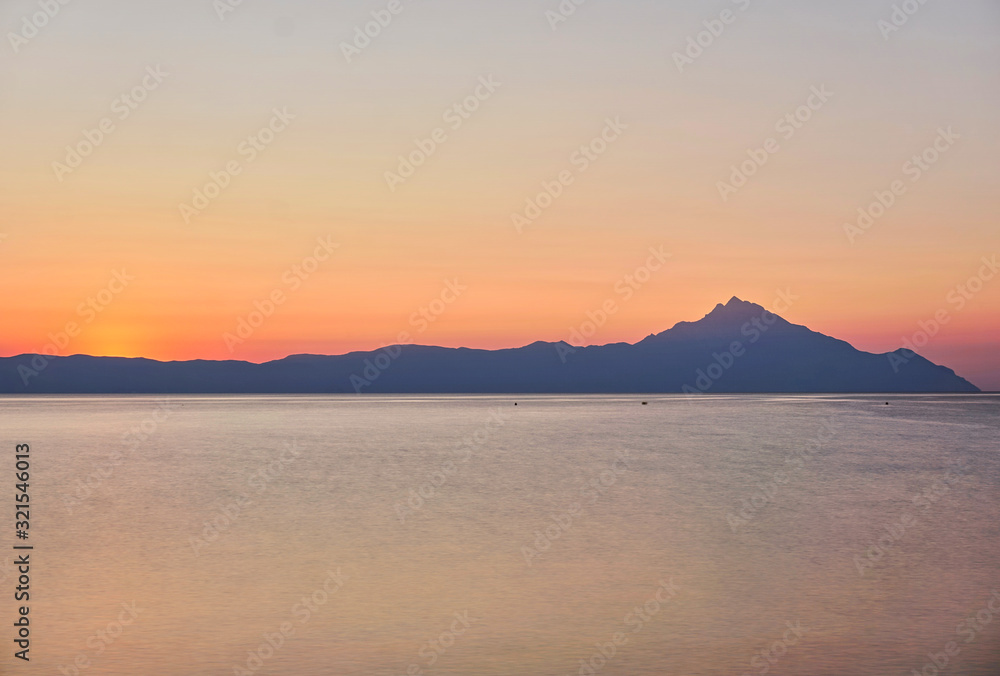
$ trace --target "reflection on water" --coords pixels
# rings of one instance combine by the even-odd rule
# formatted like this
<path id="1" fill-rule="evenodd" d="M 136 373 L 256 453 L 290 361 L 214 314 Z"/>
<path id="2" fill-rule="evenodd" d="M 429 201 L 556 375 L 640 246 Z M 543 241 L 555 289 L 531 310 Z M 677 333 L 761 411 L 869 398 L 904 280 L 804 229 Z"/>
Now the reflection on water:
<path id="1" fill-rule="evenodd" d="M 79 674 L 377 674 L 524 675 L 907 674 L 944 659 L 943 673 L 994 676 L 1000 672 L 1000 622 L 985 622 L 1000 605 L 998 397 L 979 396 L 882 397 L 518 397 L 437 397 L 0 398 L 2 444 L 32 443 L 32 662 L 15 664 L 11 649 L 0 655 L 0 673 Z M 12 617 L 14 580 L 7 555 L 1 555 L 4 617 Z"/>

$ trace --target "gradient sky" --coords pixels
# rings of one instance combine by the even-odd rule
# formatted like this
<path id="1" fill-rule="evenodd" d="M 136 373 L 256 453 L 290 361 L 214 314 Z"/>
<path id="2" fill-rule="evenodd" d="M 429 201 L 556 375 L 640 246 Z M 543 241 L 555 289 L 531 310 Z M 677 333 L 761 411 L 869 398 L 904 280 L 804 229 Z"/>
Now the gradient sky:
<path id="1" fill-rule="evenodd" d="M 402 10 L 350 64 L 340 47 L 389 0 L 341 2 L 247 0 L 220 20 L 211 0 L 140 3 L 121 0 L 74 0 L 15 52 L 10 37 L 38 7 L 37 0 L 7 0 L 0 10 L 0 285 L 0 355 L 38 352 L 71 321 L 82 327 L 60 353 L 263 361 L 295 353 L 338 353 L 395 343 L 403 331 L 416 343 L 493 348 L 564 339 L 607 299 L 625 300 L 614 288 L 661 246 L 672 255 L 590 341 L 634 341 L 705 314 L 734 295 L 770 307 L 780 289 L 799 297 L 783 316 L 876 353 L 896 349 L 940 310 L 951 319 L 919 352 L 987 389 L 1000 389 L 1000 274 L 958 307 L 947 295 L 999 251 L 1000 3 L 984 0 L 930 1 L 886 40 L 877 25 L 894 11 L 889 0 L 825 2 L 589 0 L 554 31 L 545 15 L 559 0 L 401 0 Z M 539 219 L 518 233 L 510 217 L 565 169 L 575 180 Z M 404 185 L 391 192 L 384 174 L 440 126 L 448 137 Z M 717 184 L 771 136 L 781 146 L 738 193 L 723 202 Z M 186 224 L 178 208 L 232 160 L 244 168 L 203 212 Z M 897 179 L 907 192 L 852 245 L 843 228 Z M 232 353 L 222 338 L 277 288 L 288 299 Z M 53 166 L 107 116 L 116 127 L 78 168 L 58 181 Z M 736 18 L 682 73 L 673 55 L 726 8 Z M 961 137 L 916 182 L 904 173 L 904 164 L 949 127 Z M 582 174 L 570 157 L 616 117 L 629 127 Z M 475 92 L 479 78 L 492 76 L 501 86 L 455 131 L 444 122 L 442 113 Z M 296 116 L 251 163 L 236 149 L 269 121 L 276 107 Z M 814 85 L 834 94 L 789 140 L 774 125 L 806 102 Z M 156 66 L 169 75 L 122 121 L 112 106 Z M 283 277 L 313 251 L 322 236 L 341 246 L 294 290 Z M 412 318 L 456 279 L 468 288 L 427 327 Z M 116 269 L 136 278 L 100 312 L 90 315 L 79 306 L 105 289 Z"/>

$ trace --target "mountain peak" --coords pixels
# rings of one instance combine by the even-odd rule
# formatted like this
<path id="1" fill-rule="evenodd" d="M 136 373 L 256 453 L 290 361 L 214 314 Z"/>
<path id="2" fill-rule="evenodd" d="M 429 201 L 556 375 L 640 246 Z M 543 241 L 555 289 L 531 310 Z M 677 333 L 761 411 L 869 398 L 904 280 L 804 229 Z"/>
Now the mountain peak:
<path id="1" fill-rule="evenodd" d="M 735 296 L 734 296 L 724 305 L 720 303 L 707 315 L 700 321 L 711 320 L 720 320 L 745 319 L 754 316 L 760 316 L 766 312 L 765 308 L 749 301 L 745 301 Z"/>
<path id="2" fill-rule="evenodd" d="M 733 296 L 726 304 L 718 303 L 713 310 L 697 321 L 690 322 L 682 321 L 667 331 L 649 336 L 641 342 L 654 344 L 674 337 L 683 336 L 691 338 L 701 338 L 713 335 L 729 335 L 739 331 L 743 326 L 756 320 L 762 320 L 770 313 L 762 306 Z M 791 326 L 788 322 L 775 314 L 776 323 L 783 327 Z M 768 324 L 775 323 L 769 320 Z"/>

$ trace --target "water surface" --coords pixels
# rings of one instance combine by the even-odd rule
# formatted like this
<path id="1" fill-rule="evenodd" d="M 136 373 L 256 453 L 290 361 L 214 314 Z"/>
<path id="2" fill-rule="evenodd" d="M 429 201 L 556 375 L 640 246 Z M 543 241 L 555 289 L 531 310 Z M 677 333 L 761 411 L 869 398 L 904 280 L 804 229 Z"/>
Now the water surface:
<path id="1" fill-rule="evenodd" d="M 32 662 L 26 666 L 11 655 L 12 628 L 4 631 L 0 673 L 73 674 L 74 659 L 88 662 L 80 674 L 511 675 L 603 674 L 637 676 L 743 674 L 911 674 L 954 641 L 959 649 L 941 673 L 993 676 L 1000 672 L 1000 618 L 985 625 L 962 624 L 968 618 L 986 619 L 992 591 L 1000 589 L 1000 396 L 881 397 L 859 396 L 571 397 L 60 397 L 0 399 L 0 444 L 32 444 Z M 3 617 L 13 618 L 14 575 L 3 565 Z M 6 564 L 13 534 L 4 533 Z"/>

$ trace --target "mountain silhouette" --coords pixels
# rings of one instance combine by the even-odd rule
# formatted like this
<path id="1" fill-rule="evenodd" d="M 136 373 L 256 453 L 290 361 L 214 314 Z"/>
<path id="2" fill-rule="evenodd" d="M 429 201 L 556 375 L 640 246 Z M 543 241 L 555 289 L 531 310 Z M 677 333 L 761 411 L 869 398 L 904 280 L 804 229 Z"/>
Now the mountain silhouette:
<path id="1" fill-rule="evenodd" d="M 0 393 L 188 394 L 367 393 L 833 393 L 976 392 L 980 389 L 946 368 L 903 349 L 885 355 L 858 351 L 851 344 L 791 323 L 761 307 L 734 297 L 696 322 L 683 322 L 634 344 L 623 343 L 584 347 L 540 341 L 517 349 L 486 350 L 405 345 L 335 356 L 299 355 L 261 364 L 237 361 L 160 362 L 147 359 L 78 356 L 54 357 L 27 355 L 0 359 Z"/>

